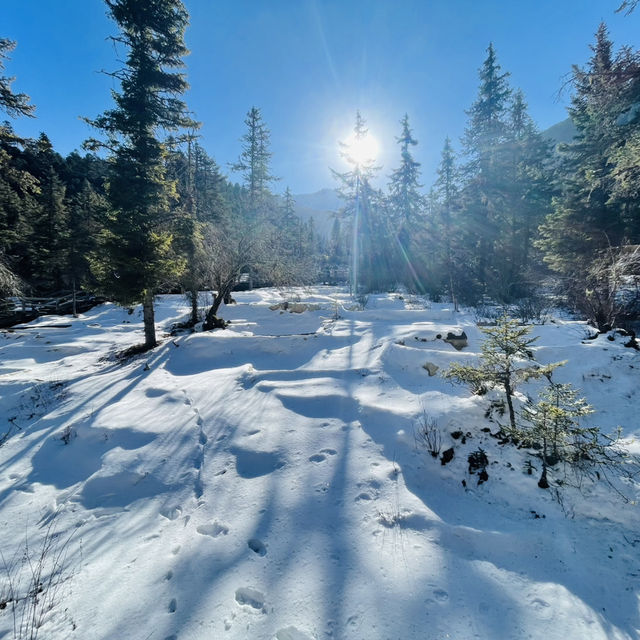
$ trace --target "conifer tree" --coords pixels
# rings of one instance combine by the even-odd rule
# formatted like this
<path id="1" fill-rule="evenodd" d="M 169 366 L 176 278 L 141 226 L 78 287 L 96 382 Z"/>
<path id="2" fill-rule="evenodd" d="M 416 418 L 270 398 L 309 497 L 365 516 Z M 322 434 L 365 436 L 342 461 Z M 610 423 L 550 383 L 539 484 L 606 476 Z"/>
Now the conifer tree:
<path id="1" fill-rule="evenodd" d="M 273 154 L 270 150 L 270 132 L 263 120 L 262 115 L 259 108 L 253 106 L 247 114 L 245 121 L 247 131 L 241 138 L 242 150 L 237 162 L 231 165 L 233 171 L 241 173 L 248 196 L 248 209 L 247 214 L 251 222 L 255 221 L 261 207 L 263 207 L 270 192 L 269 185 L 278 179 L 271 174 L 270 161 Z"/>
<path id="2" fill-rule="evenodd" d="M 127 49 L 126 66 L 112 75 L 120 82 L 120 91 L 114 91 L 115 107 L 90 122 L 107 135 L 107 147 L 112 153 L 108 195 L 113 210 L 102 238 L 102 253 L 94 261 L 93 268 L 102 290 L 122 305 L 143 302 L 145 347 L 150 348 L 156 345 L 153 299 L 160 287 L 178 275 L 184 263 L 172 251 L 173 239 L 169 217 L 170 201 L 175 191 L 167 179 L 163 159 L 165 149 L 159 137 L 161 131 L 172 131 L 195 126 L 181 98 L 188 85 L 180 70 L 183 66 L 182 58 L 188 53 L 184 43 L 184 32 L 188 22 L 188 14 L 180 0 L 105 0 L 110 14 L 120 28 L 120 34 L 112 39 Z M 90 148 L 102 146 L 100 141 L 92 140 L 87 143 Z"/>
<path id="3" fill-rule="evenodd" d="M 508 126 L 507 121 L 509 100 L 511 93 L 507 80 L 509 73 L 502 73 L 492 43 L 487 49 L 487 56 L 479 72 L 480 85 L 477 98 L 467 113 L 469 120 L 462 143 L 469 161 L 464 168 L 466 176 L 463 221 L 466 231 L 469 255 L 475 256 L 475 264 L 471 265 L 479 288 L 476 293 L 492 293 L 492 285 L 495 279 L 492 262 L 493 248 L 499 233 L 500 222 L 504 212 L 504 144 L 507 138 Z M 473 297 L 473 292 L 467 292 L 469 297 Z"/>
<path id="4" fill-rule="evenodd" d="M 372 218 L 376 204 L 376 194 L 370 183 L 378 170 L 373 158 L 356 157 L 352 152 L 353 148 L 358 149 L 368 134 L 366 122 L 358 110 L 350 144 L 340 142 L 340 154 L 350 166 L 349 170 L 341 172 L 331 169 L 333 176 L 340 183 L 336 191 L 344 203 L 339 213 L 341 219 L 349 229 L 348 236 L 350 272 L 350 283 L 352 294 L 357 295 L 361 283 L 360 278 L 363 271 L 368 278 L 372 274 L 366 270 L 373 264 L 371 249 L 376 238 L 372 237 Z"/>
<path id="5" fill-rule="evenodd" d="M 592 413 L 592 409 L 570 384 L 551 383 L 540 392 L 538 402 L 526 405 L 522 414 L 524 424 L 511 433 L 526 445 L 540 446 L 540 454 L 542 461 L 542 471 L 538 486 L 545 489 L 549 487 L 547 474 L 548 468 L 561 461 L 577 463 L 582 455 L 588 456 L 602 447 L 599 441 L 599 430 L 595 427 L 584 427 L 580 425 L 580 418 Z"/>
<path id="6" fill-rule="evenodd" d="M 459 292 L 463 279 L 461 257 L 462 236 L 464 229 L 459 227 L 459 175 L 454 152 L 449 137 L 446 137 L 442 152 L 440 164 L 437 171 L 438 176 L 434 186 L 438 201 L 435 213 L 436 225 L 440 239 L 439 245 L 442 254 L 442 262 L 444 266 L 444 281 L 455 309 L 458 309 Z"/>
<path id="7" fill-rule="evenodd" d="M 542 224 L 537 245 L 543 252 L 545 261 L 561 278 L 570 303 L 583 311 L 588 292 L 595 289 L 600 299 L 605 300 L 610 296 L 608 279 L 594 279 L 589 277 L 594 260 L 604 259 L 611 249 L 626 243 L 637 243 L 640 239 L 640 226 L 637 222 L 639 208 L 631 192 L 616 193 L 616 161 L 621 158 L 616 153 L 628 145 L 621 135 L 623 130 L 620 99 L 628 80 L 638 73 L 637 63 L 625 48 L 616 57 L 605 25 L 601 24 L 597 32 L 592 56 L 585 69 L 574 67 L 573 73 L 574 93 L 569 113 L 578 133 L 573 142 L 562 147 L 563 161 L 560 170 L 563 188 L 554 200 L 553 208 Z M 599 329 L 606 329 L 608 324 L 606 309 L 594 315 L 605 319 Z M 603 284 L 607 290 L 600 290 Z"/>
<path id="8" fill-rule="evenodd" d="M 35 108 L 30 102 L 29 96 L 23 93 L 16 93 L 12 90 L 11 85 L 15 78 L 0 75 L 0 108 L 11 117 L 22 116 L 33 117 Z M 9 54 L 16 46 L 16 42 L 6 38 L 0 38 L 0 73 L 5 69 L 5 61 L 9 59 Z"/>
<path id="9" fill-rule="evenodd" d="M 480 364 L 476 365 L 469 365 L 454 364 L 444 373 L 445 377 L 456 382 L 470 385 L 473 392 L 481 394 L 492 388 L 499 387 L 503 389 L 507 403 L 509 419 L 511 429 L 516 430 L 516 414 L 513 402 L 514 393 L 519 383 L 526 380 L 543 376 L 550 377 L 553 370 L 563 363 L 540 366 L 535 363 L 532 348 L 538 337 L 530 337 L 531 326 L 520 326 L 516 320 L 504 315 L 498 319 L 495 327 L 481 328 L 486 337 L 481 346 Z"/>
<path id="10" fill-rule="evenodd" d="M 67 273 L 69 226 L 65 184 L 60 176 L 63 159 L 54 150 L 49 138 L 43 132 L 36 141 L 27 144 L 26 157 L 30 167 L 30 172 L 38 179 L 39 189 L 36 199 L 39 205 L 30 222 L 31 232 L 29 238 L 30 278 L 33 286 L 43 294 L 63 289 L 65 285 L 64 277 Z"/>
<path id="11" fill-rule="evenodd" d="M 37 181 L 17 160 L 20 145 L 25 141 L 16 135 L 8 122 L 0 123 L 0 262 L 2 269 L 5 293 L 17 290 L 17 277 L 13 270 L 25 272 L 24 257 L 26 253 L 26 240 L 29 230 L 26 218 L 37 206 L 34 197 L 38 193 Z M 15 78 L 2 75 L 10 53 L 16 46 L 16 42 L 5 38 L 0 38 L 0 111 L 12 117 L 22 116 L 33 117 L 35 108 L 27 94 L 14 92 L 11 86 Z"/>
<path id="12" fill-rule="evenodd" d="M 410 290 L 421 290 L 421 283 L 416 281 L 416 267 L 425 249 L 420 231 L 424 224 L 424 200 L 419 190 L 423 185 L 419 183 L 420 165 L 412 156 L 410 148 L 418 144 L 410 128 L 408 115 L 406 113 L 400 123 L 402 127 L 401 135 L 396 138 L 401 150 L 401 165 L 391 174 L 388 189 L 389 218 L 394 230 L 394 242 L 389 249 L 394 249 L 392 263 L 397 262 L 398 268 L 403 275 L 403 281 Z"/>

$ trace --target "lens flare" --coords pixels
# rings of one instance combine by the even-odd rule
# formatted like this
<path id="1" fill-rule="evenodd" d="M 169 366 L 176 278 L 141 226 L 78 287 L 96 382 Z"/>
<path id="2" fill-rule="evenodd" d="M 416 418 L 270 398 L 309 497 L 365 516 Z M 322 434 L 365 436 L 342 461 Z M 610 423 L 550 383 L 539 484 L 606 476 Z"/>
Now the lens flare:
<path id="1" fill-rule="evenodd" d="M 350 134 L 347 138 L 344 143 L 348 159 L 353 163 L 359 165 L 364 165 L 375 161 L 379 151 L 379 147 L 378 140 L 368 132 L 358 138 L 355 133 Z"/>

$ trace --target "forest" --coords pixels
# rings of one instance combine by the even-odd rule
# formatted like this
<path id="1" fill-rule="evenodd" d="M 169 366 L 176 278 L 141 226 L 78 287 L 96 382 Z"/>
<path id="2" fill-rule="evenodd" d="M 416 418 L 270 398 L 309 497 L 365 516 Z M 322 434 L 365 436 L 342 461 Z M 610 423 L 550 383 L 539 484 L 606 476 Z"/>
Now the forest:
<path id="1" fill-rule="evenodd" d="M 640 311 L 638 291 L 640 227 L 640 53 L 632 48 L 613 44 L 604 23 L 598 28 L 587 64 L 569 69 L 565 89 L 571 92 L 570 120 L 574 139 L 560 144 L 543 135 L 529 115 L 525 95 L 512 85 L 491 43 L 479 68 L 477 98 L 466 109 L 467 123 L 459 154 L 449 137 L 444 140 L 436 182 L 425 187 L 412 151 L 418 143 L 406 113 L 398 125 L 397 162 L 384 189 L 377 187 L 381 177 L 374 160 L 355 156 L 345 143 L 341 148 L 350 170 L 332 172 L 343 206 L 335 212 L 329 238 L 317 233 L 311 220 L 304 222 L 296 216 L 295 200 L 284 180 L 271 174 L 270 131 L 257 105 L 249 108 L 236 162 L 230 168 L 243 178 L 234 184 L 199 141 L 198 124 L 182 98 L 187 87 L 184 36 L 189 17 L 179 0 L 157 0 L 142 14 L 126 0 L 106 0 L 107 7 L 120 32 L 112 38 L 128 51 L 124 65 L 111 74 L 119 85 L 112 108 L 88 120 L 97 135 L 65 158 L 56 151 L 44 131 L 37 139 L 21 139 L 6 120 L 0 128 L 0 304 L 6 312 L 14 308 L 17 297 L 87 292 L 126 306 L 143 303 L 147 315 L 145 344 L 154 346 L 153 299 L 158 293 L 183 291 L 192 299 L 192 325 L 203 319 L 205 329 L 225 326 L 218 309 L 240 282 L 276 286 L 313 283 L 350 284 L 352 295 L 400 289 L 472 306 L 487 301 L 538 308 L 552 300 L 576 311 L 603 332 L 616 325 L 632 329 Z M 0 105 L 8 117 L 32 118 L 36 111 L 27 94 L 12 91 L 12 76 L 0 77 Z M 217 293 L 205 319 L 198 316 L 197 291 L 209 289 Z M 0 40 L 0 65 L 10 71 L 10 55 L 17 42 Z M 367 137 L 366 114 L 356 113 L 352 141 Z M 625 3 L 620 10 L 632 12 L 635 3 Z"/>

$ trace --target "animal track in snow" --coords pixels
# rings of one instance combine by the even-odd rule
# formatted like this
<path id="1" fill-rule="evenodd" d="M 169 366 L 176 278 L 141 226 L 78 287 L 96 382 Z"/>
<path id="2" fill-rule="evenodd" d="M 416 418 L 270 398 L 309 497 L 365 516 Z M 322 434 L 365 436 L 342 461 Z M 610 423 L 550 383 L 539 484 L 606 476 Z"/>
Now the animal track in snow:
<path id="1" fill-rule="evenodd" d="M 253 538 L 248 541 L 248 546 L 252 551 L 261 556 L 265 556 L 267 552 L 265 544 L 260 540 L 256 538 Z"/>
<path id="2" fill-rule="evenodd" d="M 177 601 L 174 597 L 169 603 L 168 608 L 168 612 L 171 613 L 175 613 L 177 609 Z"/>
<path id="3" fill-rule="evenodd" d="M 426 600 L 426 604 L 433 604 L 434 602 L 445 603 L 449 598 L 449 594 L 445 590 L 441 589 L 434 589 L 432 593 L 433 597 Z"/>
<path id="4" fill-rule="evenodd" d="M 173 572 L 174 571 L 170 570 L 165 574 L 164 580 L 165 578 L 165 581 L 170 581 L 173 577 Z"/>
<path id="5" fill-rule="evenodd" d="M 275 640 L 311 640 L 310 636 L 300 631 L 296 627 L 290 626 L 276 632 Z"/>
<path id="6" fill-rule="evenodd" d="M 273 472 L 281 468 L 285 465 L 285 461 L 281 458 L 278 452 L 262 451 L 257 451 L 235 447 L 230 451 L 236 458 L 236 470 L 239 476 L 246 479 L 256 478 Z"/>
<path id="7" fill-rule="evenodd" d="M 328 448 L 326 449 L 322 449 L 321 452 L 322 453 L 332 456 L 337 454 L 337 451 L 333 449 Z"/>
<path id="8" fill-rule="evenodd" d="M 180 505 L 173 505 L 163 509 L 160 512 L 161 515 L 171 521 L 178 519 L 182 513 L 182 509 Z"/>
<path id="9" fill-rule="evenodd" d="M 236 602 L 240 605 L 247 605 L 259 611 L 265 612 L 264 604 L 265 600 L 264 595 L 259 591 L 250 587 L 244 587 L 236 590 L 235 597 Z"/>
<path id="10" fill-rule="evenodd" d="M 217 522 L 210 523 L 212 524 L 199 525 L 196 529 L 197 532 L 202 535 L 206 535 L 214 538 L 223 535 L 227 535 L 229 532 L 229 528 L 225 525 L 221 524 Z"/>
<path id="11" fill-rule="evenodd" d="M 308 460 L 312 462 L 314 462 L 318 463 L 323 461 L 326 460 L 326 456 L 323 454 L 315 454 L 311 456 L 310 456 Z"/>

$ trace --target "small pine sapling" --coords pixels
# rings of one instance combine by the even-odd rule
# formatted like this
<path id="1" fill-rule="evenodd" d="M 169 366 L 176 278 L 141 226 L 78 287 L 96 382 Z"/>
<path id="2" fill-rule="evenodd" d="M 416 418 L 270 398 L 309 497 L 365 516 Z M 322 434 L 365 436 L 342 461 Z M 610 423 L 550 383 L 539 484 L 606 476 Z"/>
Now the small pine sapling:
<path id="1" fill-rule="evenodd" d="M 468 384 L 474 394 L 482 394 L 495 387 L 503 387 L 508 408 L 510 426 L 512 430 L 516 431 L 516 419 L 513 398 L 516 388 L 520 382 L 543 376 L 550 377 L 554 369 L 564 363 L 558 363 L 542 366 L 534 362 L 532 346 L 538 337 L 530 337 L 531 326 L 520 326 L 517 321 L 504 314 L 497 321 L 496 326 L 481 328 L 486 337 L 481 346 L 480 364 L 476 365 L 466 364 L 453 364 L 444 373 L 444 377 L 457 383 Z"/>
<path id="2" fill-rule="evenodd" d="M 580 419 L 594 411 L 570 384 L 551 384 L 540 391 L 538 403 L 529 403 L 522 412 L 523 425 L 514 430 L 512 434 L 528 446 L 540 447 L 540 455 L 542 462 L 542 473 L 538 484 L 539 488 L 548 488 L 547 469 L 561 461 L 567 462 L 574 467 L 582 461 L 590 458 L 592 454 L 602 448 L 599 429 L 595 427 L 584 427 L 580 425 Z"/>

